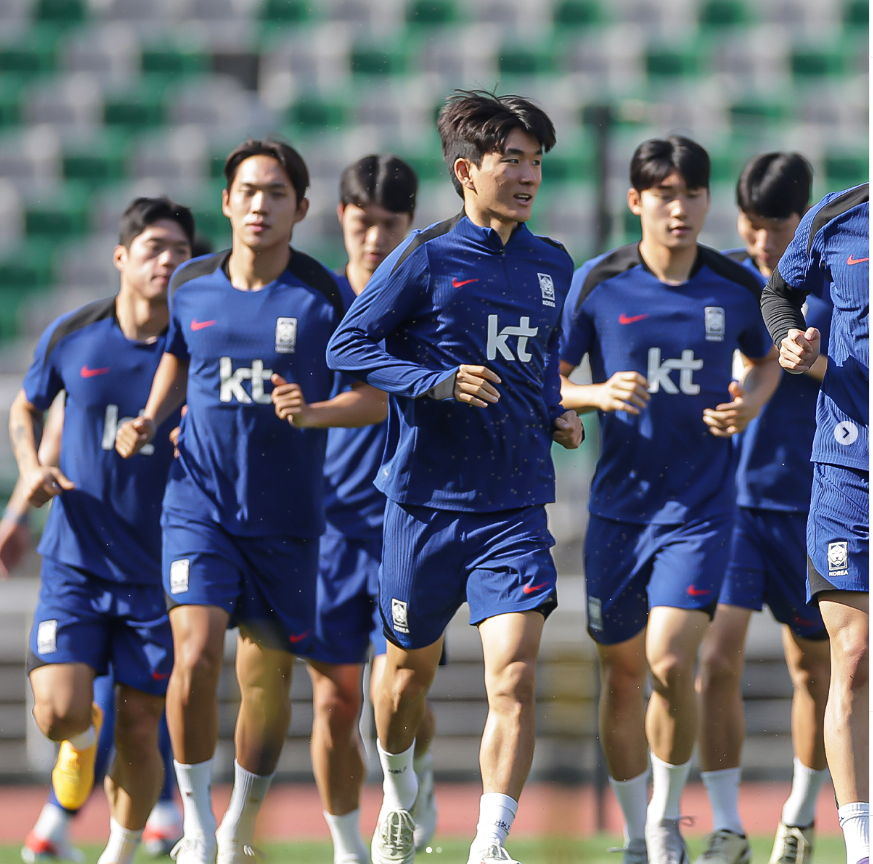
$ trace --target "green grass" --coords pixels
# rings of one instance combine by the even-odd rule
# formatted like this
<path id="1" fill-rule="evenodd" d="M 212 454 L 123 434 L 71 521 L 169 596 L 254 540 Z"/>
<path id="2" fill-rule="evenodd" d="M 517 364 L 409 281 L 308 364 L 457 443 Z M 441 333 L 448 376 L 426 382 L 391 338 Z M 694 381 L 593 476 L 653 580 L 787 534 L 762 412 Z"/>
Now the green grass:
<path id="1" fill-rule="evenodd" d="M 507 846 L 511 854 L 524 864 L 621 864 L 621 856 L 606 852 L 609 847 L 620 845 L 618 838 L 606 834 L 586 840 L 569 840 L 550 838 L 510 840 Z M 304 864 L 332 864 L 332 851 L 329 842 L 306 842 L 263 845 L 266 862 Z M 431 854 L 423 853 L 418 856 L 418 864 L 463 864 L 466 860 L 470 840 L 446 839 L 435 841 Z M 842 839 L 838 837 L 821 837 L 816 844 L 816 862 L 839 862 L 845 854 Z M 752 837 L 753 861 L 761 864 L 767 861 L 771 850 L 772 837 Z M 19 846 L 0 844 L 0 864 L 20 864 Z M 82 847 L 86 855 L 86 864 L 95 864 L 102 848 L 96 844 Z M 692 837 L 689 843 L 692 860 L 702 851 L 702 838 Z M 152 860 L 140 850 L 135 864 L 146 864 Z M 159 858 L 159 864 L 170 860 Z"/>

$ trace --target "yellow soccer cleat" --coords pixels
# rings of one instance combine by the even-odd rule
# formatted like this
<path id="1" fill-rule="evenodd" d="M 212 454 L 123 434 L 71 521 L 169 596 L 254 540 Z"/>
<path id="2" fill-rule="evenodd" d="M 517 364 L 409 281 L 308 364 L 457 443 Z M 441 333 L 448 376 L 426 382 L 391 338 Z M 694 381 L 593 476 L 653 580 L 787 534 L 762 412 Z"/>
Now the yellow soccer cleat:
<path id="1" fill-rule="evenodd" d="M 92 721 L 95 732 L 95 743 L 84 750 L 77 750 L 67 741 L 62 741 L 56 764 L 52 772 L 52 782 L 55 794 L 60 805 L 69 810 L 78 810 L 84 805 L 92 790 L 94 783 L 94 773 L 97 745 L 103 720 L 103 710 L 97 705 L 92 703 Z"/>

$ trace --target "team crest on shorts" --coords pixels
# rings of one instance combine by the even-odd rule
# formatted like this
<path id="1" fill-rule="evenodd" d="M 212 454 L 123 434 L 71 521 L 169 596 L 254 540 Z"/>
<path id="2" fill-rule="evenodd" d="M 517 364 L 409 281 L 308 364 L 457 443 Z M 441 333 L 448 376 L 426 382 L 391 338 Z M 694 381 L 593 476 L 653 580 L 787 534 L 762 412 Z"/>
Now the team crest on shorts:
<path id="1" fill-rule="evenodd" d="M 589 626 L 592 630 L 603 631 L 602 601 L 599 598 L 588 597 L 588 620 Z"/>
<path id="2" fill-rule="evenodd" d="M 408 603 L 392 597 L 392 619 L 393 625 L 396 631 L 402 633 L 409 634 L 408 617 Z"/>
<path id="3" fill-rule="evenodd" d="M 275 352 L 281 354 L 294 353 L 296 349 L 296 344 L 298 323 L 298 319 L 294 317 L 278 317 L 276 322 L 275 339 Z"/>
<path id="4" fill-rule="evenodd" d="M 537 273 L 542 296 L 542 304 L 545 306 L 555 307 L 555 292 L 554 283 L 551 275 L 542 273 Z"/>
<path id="5" fill-rule="evenodd" d="M 180 559 L 171 562 L 170 569 L 170 593 L 174 595 L 187 592 L 189 587 L 190 559 Z"/>
<path id="6" fill-rule="evenodd" d="M 726 329 L 726 317 L 724 307 L 708 306 L 704 308 L 705 337 L 706 341 L 716 341 L 720 342 L 724 341 Z"/>
<path id="7" fill-rule="evenodd" d="M 55 619 L 40 621 L 37 630 L 37 654 L 49 654 L 57 651 L 57 639 L 58 621 Z"/>
<path id="8" fill-rule="evenodd" d="M 847 541 L 837 541 L 828 543 L 828 575 L 841 577 L 848 576 L 848 558 Z"/>

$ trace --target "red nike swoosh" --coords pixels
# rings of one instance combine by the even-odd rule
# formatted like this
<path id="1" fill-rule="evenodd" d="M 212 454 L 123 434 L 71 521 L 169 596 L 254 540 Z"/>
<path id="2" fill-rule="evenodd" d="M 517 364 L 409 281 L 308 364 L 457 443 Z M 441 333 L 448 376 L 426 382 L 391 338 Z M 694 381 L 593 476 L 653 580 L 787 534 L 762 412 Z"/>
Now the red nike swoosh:
<path id="1" fill-rule="evenodd" d="M 196 319 L 191 321 L 191 327 L 192 331 L 197 331 L 202 329 L 216 324 L 218 321 L 214 320 L 198 322 Z"/>
<path id="2" fill-rule="evenodd" d="M 619 317 L 619 322 L 621 325 L 625 325 L 637 322 L 645 319 L 649 317 L 648 313 L 634 316 L 628 316 L 623 313 Z"/>
<path id="3" fill-rule="evenodd" d="M 452 287 L 457 288 L 461 287 L 464 285 L 478 281 L 478 279 L 469 279 L 460 281 L 453 277 L 452 283 Z"/>
<path id="4" fill-rule="evenodd" d="M 152 673 L 152 678 L 156 681 L 160 681 L 167 680 L 170 676 L 171 673 L 167 672 L 168 673 L 163 673 L 156 671 Z"/>
<path id="5" fill-rule="evenodd" d="M 303 633 L 298 635 L 294 634 L 289 634 L 289 640 L 292 644 L 296 644 L 304 639 L 312 632 L 308 630 Z"/>
<path id="6" fill-rule="evenodd" d="M 703 596 L 712 593 L 712 590 L 698 589 L 693 585 L 688 587 L 687 591 L 688 595 L 693 597 L 698 596 Z"/>
<path id="7" fill-rule="evenodd" d="M 522 589 L 525 594 L 531 594 L 549 585 L 549 583 L 545 582 L 537 585 L 525 585 Z"/>
<path id="8" fill-rule="evenodd" d="M 847 264 L 850 266 L 855 264 L 869 261 L 869 256 L 868 258 L 856 259 L 851 255 L 847 259 Z"/>
<path id="9" fill-rule="evenodd" d="M 82 378 L 88 378 L 105 374 L 111 372 L 109 367 L 94 369 L 88 369 L 86 364 L 82 366 L 81 373 Z"/>

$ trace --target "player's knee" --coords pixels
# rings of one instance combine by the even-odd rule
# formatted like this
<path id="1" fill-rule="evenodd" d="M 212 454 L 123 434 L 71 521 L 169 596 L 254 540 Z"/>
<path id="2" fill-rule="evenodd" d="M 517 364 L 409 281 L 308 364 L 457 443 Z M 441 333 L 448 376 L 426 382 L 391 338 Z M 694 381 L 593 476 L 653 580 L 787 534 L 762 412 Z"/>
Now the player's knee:
<path id="1" fill-rule="evenodd" d="M 702 694 L 714 689 L 732 689 L 739 688 L 742 674 L 742 655 L 734 655 L 723 650 L 705 647 L 701 654 L 699 669 L 699 688 Z"/>
<path id="2" fill-rule="evenodd" d="M 795 689 L 807 692 L 815 699 L 826 698 L 830 676 L 830 659 L 827 654 L 821 657 L 803 654 L 790 670 L 793 684 Z"/>
<path id="3" fill-rule="evenodd" d="M 54 703 L 36 701 L 33 710 L 33 715 L 37 725 L 44 735 L 53 741 L 61 741 L 86 731 L 92 722 L 91 704 L 74 705 L 58 705 Z"/>
<path id="4" fill-rule="evenodd" d="M 190 687 L 192 682 L 218 682 L 223 664 L 223 645 L 221 650 L 217 650 L 201 642 L 184 642 L 176 647 L 174 661 L 174 676 L 181 676 L 182 680 Z"/>
<path id="5" fill-rule="evenodd" d="M 869 651 L 867 640 L 858 638 L 854 639 L 847 638 L 842 641 L 839 652 L 832 663 L 832 674 L 843 681 L 844 689 L 857 692 L 867 687 L 869 682 Z"/>
<path id="6" fill-rule="evenodd" d="M 360 715 L 363 701 L 361 692 L 356 688 L 352 690 L 332 686 L 318 688 L 314 694 L 314 710 L 316 721 L 326 724 L 333 734 L 346 734 L 356 729 Z"/>
<path id="7" fill-rule="evenodd" d="M 648 674 L 648 667 L 644 658 L 639 662 L 616 662 L 602 663 L 600 671 L 601 677 L 601 691 L 611 698 L 620 698 L 624 696 L 638 696 L 643 692 Z"/>
<path id="8" fill-rule="evenodd" d="M 693 686 L 694 671 L 693 664 L 683 655 L 676 653 L 668 653 L 650 662 L 653 689 L 661 694 Z"/>
<path id="9" fill-rule="evenodd" d="M 497 672 L 489 673 L 486 680 L 489 703 L 505 702 L 517 705 L 532 705 L 535 699 L 536 681 L 535 664 L 518 661 L 508 664 Z"/>

